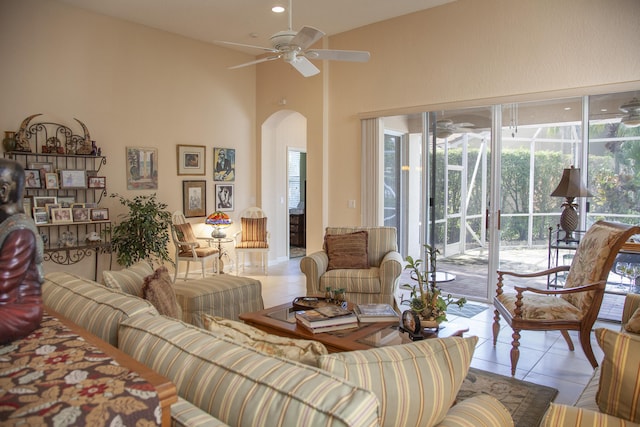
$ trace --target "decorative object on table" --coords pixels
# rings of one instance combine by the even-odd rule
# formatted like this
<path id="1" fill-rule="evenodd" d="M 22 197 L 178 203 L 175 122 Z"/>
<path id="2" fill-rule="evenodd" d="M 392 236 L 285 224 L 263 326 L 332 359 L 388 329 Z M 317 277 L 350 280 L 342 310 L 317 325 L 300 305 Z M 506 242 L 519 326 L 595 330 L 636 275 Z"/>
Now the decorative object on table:
<path id="1" fill-rule="evenodd" d="M 230 226 L 232 222 L 228 214 L 224 212 L 216 210 L 216 211 L 212 213 L 206 218 L 205 223 L 213 226 L 213 230 L 211 234 L 212 238 L 225 238 L 226 236 L 224 229 Z"/>
<path id="2" fill-rule="evenodd" d="M 234 211 L 234 184 L 215 184 L 215 206 L 216 210 L 221 211 Z"/>
<path id="3" fill-rule="evenodd" d="M 14 150 L 16 146 L 16 133 L 12 131 L 5 131 L 5 136 L 3 140 L 3 147 L 5 151 L 6 152 L 10 152 Z"/>
<path id="4" fill-rule="evenodd" d="M 157 148 L 147 147 L 126 147 L 126 162 L 127 190 L 137 190 L 158 189 L 158 152 Z"/>
<path id="5" fill-rule="evenodd" d="M 206 215 L 206 180 L 199 180 L 197 181 L 183 181 L 183 211 L 186 217 L 202 217 Z"/>
<path id="6" fill-rule="evenodd" d="M 214 148 L 214 181 L 220 181 L 233 182 L 235 179 L 235 149 L 225 148 Z"/>
<path id="7" fill-rule="evenodd" d="M 206 175 L 206 147 L 199 145 L 177 145 L 177 175 Z"/>
<path id="8" fill-rule="evenodd" d="M 112 237 L 111 242 L 112 248 L 117 254 L 117 260 L 120 265 L 127 267 L 141 260 L 147 260 L 161 263 L 165 261 L 174 264 L 168 252 L 169 236 L 169 228 L 171 224 L 171 213 L 166 210 L 167 204 L 158 201 L 155 193 L 149 195 L 137 196 L 132 199 L 128 199 L 118 194 L 111 194 L 111 197 L 117 197 L 122 205 L 128 207 L 128 212 L 118 216 L 121 221 L 112 228 Z"/>
<path id="9" fill-rule="evenodd" d="M 26 117 L 23 121 L 18 131 L 16 136 L 16 140 L 15 151 L 24 152 L 32 152 L 32 151 L 29 139 L 30 133 L 27 129 L 30 121 L 35 117 L 42 115 L 41 113 Z"/>
<path id="10" fill-rule="evenodd" d="M 361 323 L 382 322 L 397 322 L 400 318 L 399 314 L 395 311 L 391 305 L 387 304 L 357 304 L 354 308 L 355 313 Z"/>
<path id="11" fill-rule="evenodd" d="M 579 222 L 578 214 L 576 209 L 578 206 L 575 202 L 575 197 L 593 197 L 591 193 L 582 183 L 580 175 L 580 169 L 572 167 L 564 169 L 562 177 L 560 182 L 556 188 L 551 194 L 552 197 L 565 197 L 566 199 L 562 205 L 563 209 L 560 219 L 560 225 L 565 234 L 565 241 L 571 241 L 573 237 L 572 233 L 577 229 Z"/>
<path id="12" fill-rule="evenodd" d="M 305 296 L 303 297 L 296 297 L 292 302 L 292 307 L 296 310 L 309 310 L 314 309 L 320 307 L 329 306 L 333 306 L 337 304 L 333 299 L 329 299 L 324 297 Z M 342 307 L 346 309 L 348 304 L 342 305 Z"/>

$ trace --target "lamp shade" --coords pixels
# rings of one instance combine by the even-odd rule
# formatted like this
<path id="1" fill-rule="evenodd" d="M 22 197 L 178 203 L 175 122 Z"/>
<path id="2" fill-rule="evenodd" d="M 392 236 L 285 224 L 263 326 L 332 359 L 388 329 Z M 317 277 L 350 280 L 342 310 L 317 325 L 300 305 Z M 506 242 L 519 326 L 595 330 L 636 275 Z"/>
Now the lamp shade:
<path id="1" fill-rule="evenodd" d="M 215 211 L 206 218 L 205 223 L 219 227 L 227 227 L 232 224 L 229 215 L 224 212 L 219 211 Z"/>
<path id="2" fill-rule="evenodd" d="M 561 180 L 557 187 L 551 194 L 552 197 L 591 197 L 593 196 L 587 188 L 582 183 L 580 175 L 580 169 L 572 167 L 564 169 Z"/>

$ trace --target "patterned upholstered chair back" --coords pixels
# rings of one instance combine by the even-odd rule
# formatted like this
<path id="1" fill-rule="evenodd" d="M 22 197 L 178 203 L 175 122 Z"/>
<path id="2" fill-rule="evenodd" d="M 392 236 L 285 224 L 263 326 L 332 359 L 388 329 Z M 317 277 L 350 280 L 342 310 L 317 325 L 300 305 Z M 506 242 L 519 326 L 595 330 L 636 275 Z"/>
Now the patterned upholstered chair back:
<path id="1" fill-rule="evenodd" d="M 326 234 L 330 235 L 351 233 L 364 230 L 368 232 L 368 255 L 369 265 L 374 266 L 379 266 L 384 256 L 391 251 L 398 251 L 397 240 L 397 232 L 395 227 L 326 227 Z"/>
<path id="2" fill-rule="evenodd" d="M 627 239 L 622 237 L 628 234 L 627 230 L 614 227 L 605 222 L 598 222 L 589 228 L 581 240 L 574 256 L 564 287 L 569 288 L 606 280 L 610 271 L 620 246 Z M 588 311 L 593 299 L 593 292 L 565 295 L 565 299 L 584 313 Z"/>
<path id="3" fill-rule="evenodd" d="M 261 262 L 265 275 L 267 275 L 268 269 L 268 257 L 270 233 L 267 228 L 267 218 L 263 210 L 258 207 L 251 207 L 246 209 L 241 213 L 240 224 L 240 230 L 234 235 L 237 272 L 239 274 L 240 267 L 245 268 L 245 253 L 258 253 L 261 257 Z M 242 255 L 242 264 L 240 264 L 240 255 Z"/>

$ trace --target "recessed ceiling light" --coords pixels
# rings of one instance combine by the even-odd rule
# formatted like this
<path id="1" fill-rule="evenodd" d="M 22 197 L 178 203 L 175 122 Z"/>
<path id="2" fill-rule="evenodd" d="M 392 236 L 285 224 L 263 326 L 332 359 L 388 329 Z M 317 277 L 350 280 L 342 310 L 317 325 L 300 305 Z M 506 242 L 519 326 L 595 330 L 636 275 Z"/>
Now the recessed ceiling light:
<path id="1" fill-rule="evenodd" d="M 275 13 L 283 13 L 285 10 L 286 9 L 282 6 L 278 5 L 274 6 L 273 6 L 271 10 Z"/>
<path id="2" fill-rule="evenodd" d="M 571 109 L 571 107 L 565 107 L 564 110 L 566 111 L 570 111 Z"/>

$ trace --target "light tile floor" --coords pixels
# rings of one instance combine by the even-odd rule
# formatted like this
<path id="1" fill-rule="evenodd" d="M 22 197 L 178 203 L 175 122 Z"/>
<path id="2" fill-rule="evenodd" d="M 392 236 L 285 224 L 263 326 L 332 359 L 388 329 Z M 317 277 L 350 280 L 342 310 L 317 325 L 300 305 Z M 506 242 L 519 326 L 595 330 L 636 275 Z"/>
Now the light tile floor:
<path id="1" fill-rule="evenodd" d="M 574 352 L 569 351 L 564 340 L 559 332 L 543 332 L 523 331 L 521 335 L 520 358 L 515 377 L 527 381 L 556 388 L 560 391 L 554 402 L 573 404 L 592 375 L 593 370 L 583 353 L 579 343 L 577 333 L 571 332 L 575 348 Z M 470 319 L 461 317 L 449 316 L 452 321 L 467 324 L 470 329 L 468 335 L 478 335 L 479 341 L 470 366 L 504 375 L 510 376 L 510 369 L 511 329 L 503 322 L 496 347 L 492 345 L 493 310 L 488 309 Z M 269 307 L 288 302 L 306 293 L 305 279 L 299 268 L 300 257 L 269 266 L 268 276 L 264 276 L 259 267 L 247 266 L 244 275 L 256 278 L 262 282 L 264 306 Z M 598 321 L 595 326 L 615 329 L 620 329 L 620 324 Z M 597 359 L 601 360 L 602 352 L 592 335 L 592 345 Z M 475 301 L 468 304 L 480 304 Z"/>

